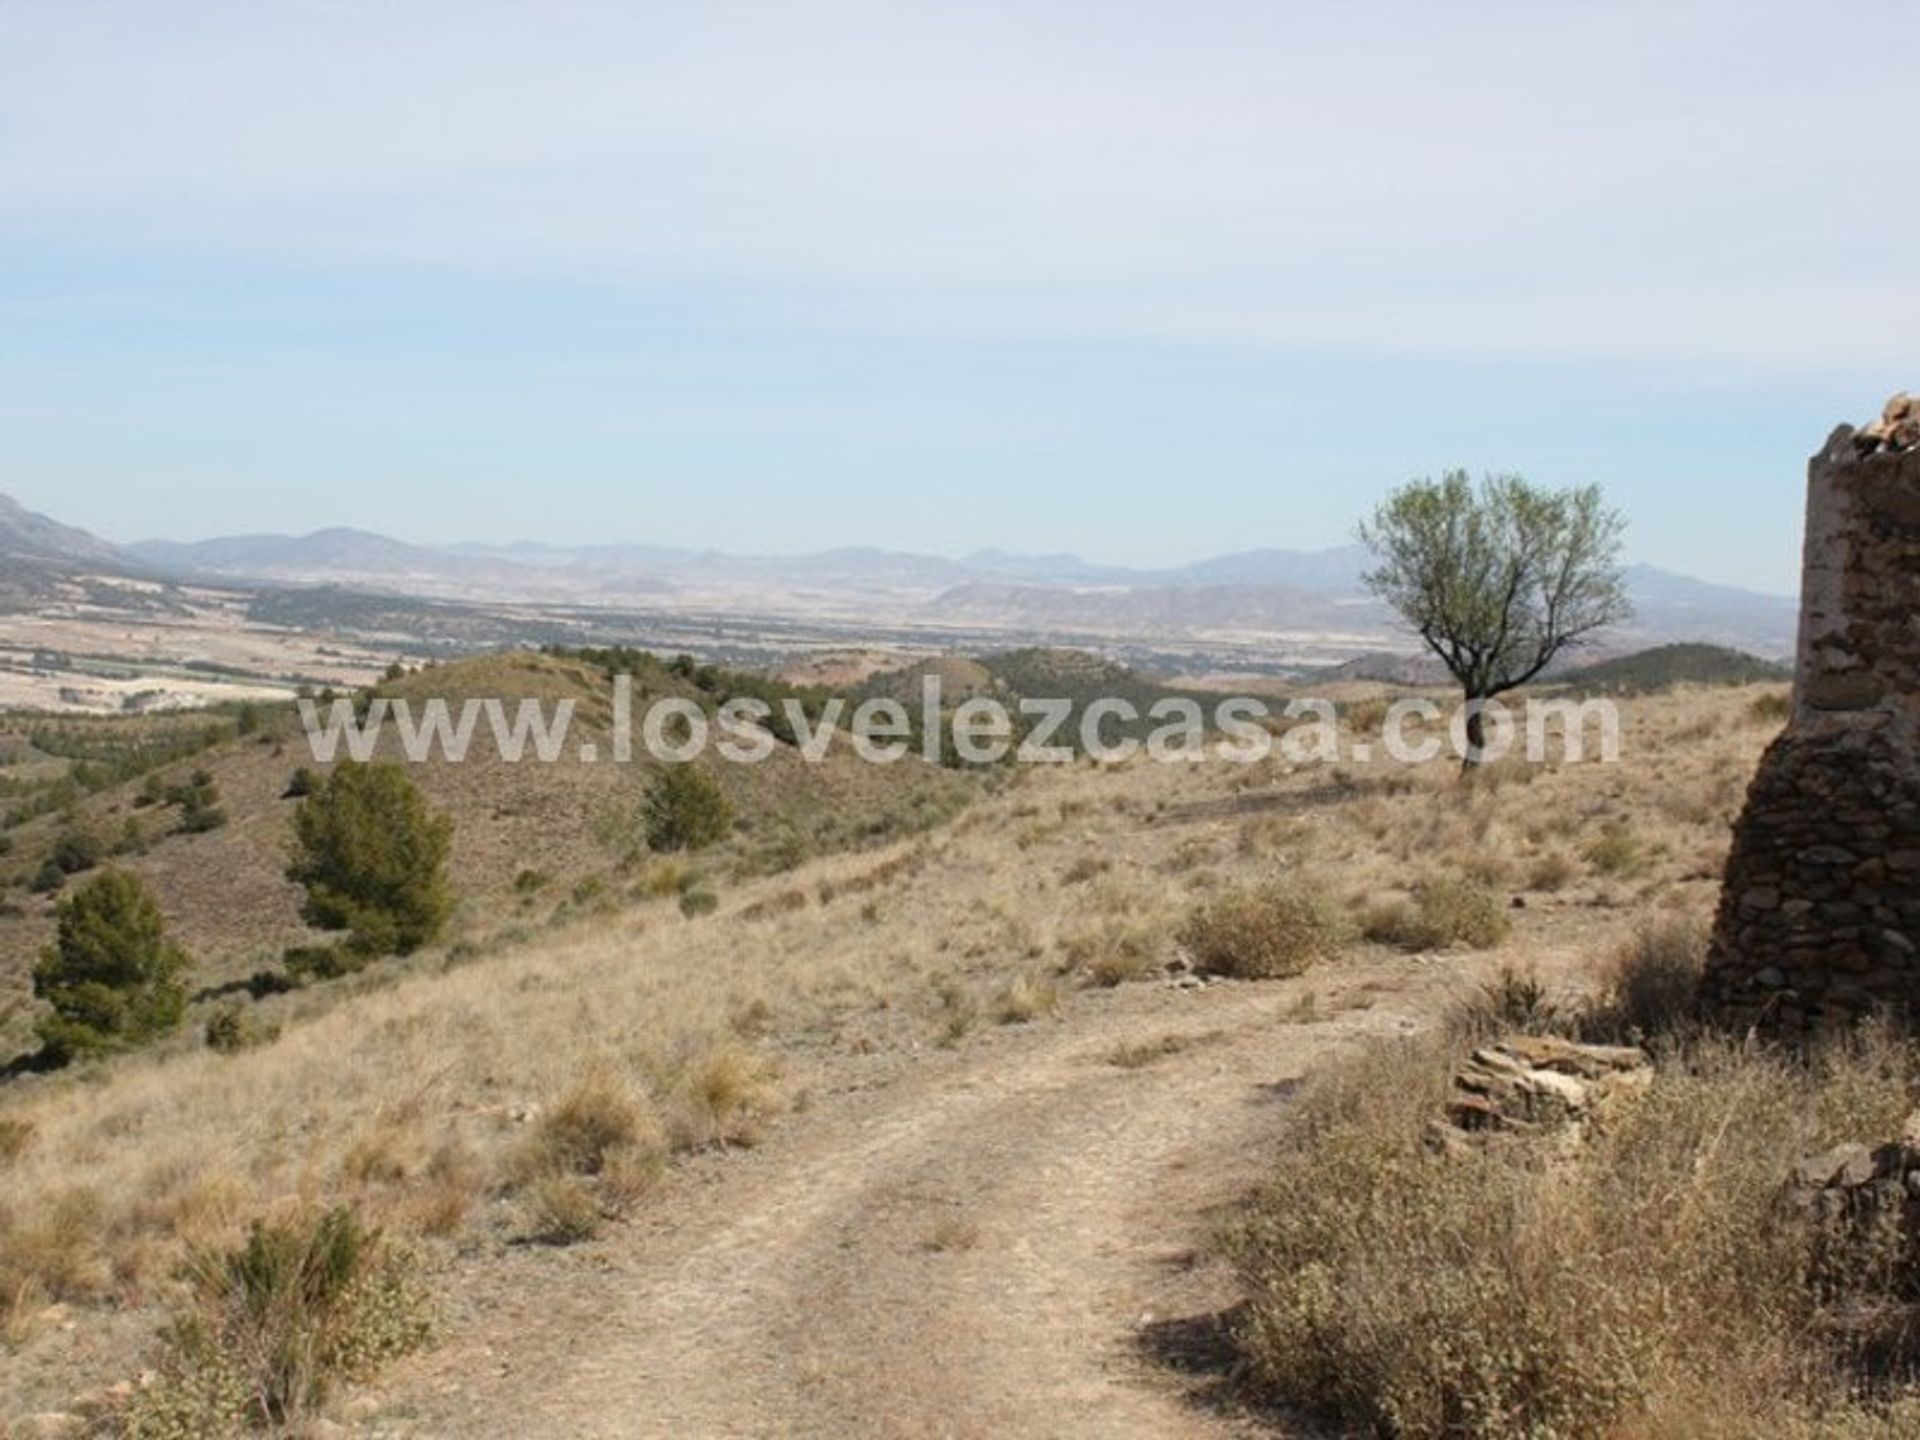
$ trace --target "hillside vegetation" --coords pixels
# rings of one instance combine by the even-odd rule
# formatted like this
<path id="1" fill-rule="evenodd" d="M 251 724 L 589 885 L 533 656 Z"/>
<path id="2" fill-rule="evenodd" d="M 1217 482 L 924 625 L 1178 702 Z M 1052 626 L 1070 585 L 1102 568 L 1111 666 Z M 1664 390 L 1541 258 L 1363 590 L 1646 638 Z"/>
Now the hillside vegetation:
<path id="1" fill-rule="evenodd" d="M 286 875 L 302 769 L 322 780 L 330 767 L 313 759 L 290 708 L 254 706 L 226 715 L 20 721 L 0 735 L 0 800 L 12 795 L 0 851 L 0 1060 L 29 1046 L 28 971 L 50 935 L 60 891 L 105 864 L 125 868 L 150 885 L 174 939 L 195 957 L 194 990 L 209 1003 L 219 990 L 277 970 L 283 949 L 321 942 L 300 918 L 301 891 Z M 657 764 L 584 763 L 580 745 L 611 755 L 611 697 L 602 665 L 585 657 L 516 653 L 439 664 L 392 677 L 369 693 L 412 702 L 493 698 L 575 704 L 569 740 L 555 763 L 507 762 L 496 754 L 483 723 L 466 761 L 406 765 L 432 811 L 450 820 L 457 903 L 446 944 L 463 948 L 543 926 L 665 883 L 648 854 L 643 807 Z M 813 765 L 781 746 L 760 766 L 697 761 L 717 782 L 737 823 L 673 883 L 683 889 L 724 889 L 751 875 L 785 870 L 816 854 L 872 846 L 937 823 L 964 806 L 977 781 L 911 757 L 892 767 L 866 766 L 841 746 Z M 649 657 L 635 686 L 635 717 L 654 699 L 673 695 L 712 708 L 717 695 L 665 662 Z M 388 726 L 377 759 L 402 760 L 398 736 Z"/>
<path id="2" fill-rule="evenodd" d="M 1700 644 L 1671 644 L 1571 669 L 1554 676 L 1554 682 L 1580 693 L 1642 694 L 1660 691 L 1687 684 L 1707 686 L 1738 686 L 1786 680 L 1790 673 L 1784 666 L 1728 647 Z"/>
<path id="3" fill-rule="evenodd" d="M 1496 767 L 1463 794 L 1452 765 L 1295 772 L 1284 766 L 1086 765 L 1011 772 L 960 815 L 862 854 L 816 848 L 775 874 L 758 862 L 757 829 L 728 842 L 725 858 L 654 857 L 626 871 L 577 813 L 606 794 L 591 767 L 429 767 L 420 788 L 457 823 L 452 877 L 501 923 L 487 935 L 197 1020 L 152 1047 L 81 1070 L 17 1081 L 0 1095 L 6 1199 L 0 1202 L 0 1278 L 12 1354 L 0 1414 L 21 1414 L 129 1373 L 166 1315 L 194 1301 L 177 1277 L 182 1256 L 244 1246 L 250 1224 L 346 1206 L 391 1237 L 474 1272 L 510 1263 L 523 1242 L 577 1243 L 615 1226 L 671 1178 L 682 1157 L 755 1141 L 791 1109 L 809 1109 L 995 1029 L 1098 1008 L 1117 987 L 1160 979 L 1189 946 L 1221 972 L 1296 975 L 1298 1023 L 1319 1024 L 1314 978 L 1369 956 L 1467 968 L 1481 951 L 1518 968 L 1542 956 L 1603 955 L 1649 906 L 1704 915 L 1745 778 L 1768 732 L 1743 691 L 1642 701 L 1628 717 L 1634 767 Z M 298 893 L 280 875 L 288 755 L 257 737 L 202 755 L 233 818 L 220 830 L 170 838 L 137 860 L 178 933 L 229 934 L 252 892 L 293 913 Z M 825 838 L 844 842 L 879 800 L 929 823 L 967 779 L 932 767 L 846 774 L 773 765 L 715 776 L 741 814 L 826 815 Z M 419 693 L 513 685 L 591 700 L 593 678 L 571 659 L 513 656 L 391 682 Z M 1518 909 L 1509 930 L 1447 929 L 1429 897 L 1462 895 Z M 680 904 L 692 869 L 725 878 L 708 915 Z M 1434 929 L 1410 939 L 1374 916 L 1428 905 Z M 51 1317 L 66 1313 L 114 1346 L 77 1353 Z M 600 889 L 569 883 L 571 855 Z"/>

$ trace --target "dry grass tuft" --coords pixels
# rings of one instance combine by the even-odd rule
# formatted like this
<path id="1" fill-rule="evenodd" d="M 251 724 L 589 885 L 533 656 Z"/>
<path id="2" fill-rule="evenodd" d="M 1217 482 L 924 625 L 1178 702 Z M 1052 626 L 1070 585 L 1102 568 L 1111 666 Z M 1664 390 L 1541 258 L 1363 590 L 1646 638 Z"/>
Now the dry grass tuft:
<path id="1" fill-rule="evenodd" d="M 1049 977 L 1024 974 L 1014 978 L 995 998 L 992 1008 L 993 1018 L 1001 1025 L 1029 1023 L 1058 1013 L 1061 998 L 1058 985 Z"/>
<path id="2" fill-rule="evenodd" d="M 666 1111 L 667 1132 L 675 1150 L 694 1150 L 757 1143 L 767 1122 L 779 1111 L 780 1099 L 773 1068 L 769 1060 L 725 1038 L 696 1048 L 682 1058 L 667 1088 Z"/>
<path id="3" fill-rule="evenodd" d="M 1106 988 L 1149 977 L 1158 967 L 1166 938 L 1164 928 L 1157 924 L 1109 917 L 1091 929 L 1066 938 L 1061 945 L 1067 962 L 1093 985 Z"/>
<path id="4" fill-rule="evenodd" d="M 525 1142 L 514 1151 L 509 1162 L 509 1177 L 523 1184 L 554 1175 L 598 1176 L 616 1153 L 636 1151 L 658 1153 L 665 1150 L 666 1130 L 653 1106 L 612 1068 L 595 1068 L 568 1090 L 554 1106 L 538 1115 Z"/>

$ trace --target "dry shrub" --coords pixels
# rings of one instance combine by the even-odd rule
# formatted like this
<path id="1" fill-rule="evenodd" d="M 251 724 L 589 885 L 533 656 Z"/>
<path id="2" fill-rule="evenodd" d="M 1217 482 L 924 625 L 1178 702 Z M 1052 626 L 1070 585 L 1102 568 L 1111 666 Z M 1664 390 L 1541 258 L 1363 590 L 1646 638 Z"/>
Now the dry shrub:
<path id="1" fill-rule="evenodd" d="M 1457 1052 L 1431 1039 L 1387 1045 L 1323 1076 L 1302 1098 L 1286 1158 L 1228 1240 L 1249 1298 L 1236 1334 L 1254 1381 L 1278 1400 L 1321 1412 L 1339 1424 L 1413 1440 L 1645 1437 L 1649 1440 L 1790 1433 L 1872 1433 L 1873 1413 L 1850 1408 L 1846 1348 L 1821 1342 L 1833 1314 L 1885 1301 L 1868 1271 L 1854 1271 L 1847 1291 L 1824 1290 L 1812 1280 L 1818 1248 L 1811 1219 L 1782 1200 L 1783 1183 L 1796 1158 L 1852 1135 L 1890 1135 L 1910 1102 L 1911 1052 L 1890 1060 L 1885 1044 L 1845 1046 L 1812 1067 L 1722 1042 L 1697 1040 L 1670 1055 L 1650 1090 L 1559 1164 L 1529 1164 L 1523 1151 L 1472 1148 L 1441 1159 L 1425 1143 Z M 1844 1432 L 1812 1428 L 1838 1414 L 1862 1427 Z M 1844 1093 L 1851 1113 L 1837 1124 L 1832 1096 Z"/>
<path id="2" fill-rule="evenodd" d="M 580 1177 L 569 1174 L 547 1174 L 535 1180 L 521 1196 L 521 1209 L 528 1238 L 545 1244 L 568 1245 L 591 1239 L 600 1229 L 604 1216 L 598 1196 Z"/>
<path id="3" fill-rule="evenodd" d="M 1062 940 L 1062 946 L 1066 959 L 1076 969 L 1084 973 L 1092 984 L 1105 988 L 1144 978 L 1155 969 L 1165 942 L 1165 930 L 1157 924 L 1110 918 L 1094 928 Z"/>
<path id="4" fill-rule="evenodd" d="M 804 910 L 810 902 L 809 894 L 803 889 L 793 888 L 760 899 L 741 907 L 739 914 L 741 919 L 749 921 L 763 920 Z"/>
<path id="5" fill-rule="evenodd" d="M 1534 970 L 1502 966 L 1496 977 L 1453 1008 L 1446 1020 L 1451 1034 L 1461 1043 L 1475 1043 L 1516 1032 L 1529 1035 L 1564 1033 L 1577 1027 L 1580 1018 L 1564 1012 Z"/>
<path id="6" fill-rule="evenodd" d="M 1188 950 L 1199 972 L 1244 979 L 1281 978 L 1300 974 L 1317 961 L 1335 956 L 1351 939 L 1351 924 L 1336 902 L 1316 889 L 1298 883 L 1273 883 L 1258 889 L 1230 892 L 1194 911 L 1177 937 Z"/>
<path id="7" fill-rule="evenodd" d="M 1111 870 L 1112 862 L 1105 857 L 1093 854 L 1083 854 L 1074 860 L 1062 873 L 1061 880 L 1062 885 L 1071 885 L 1083 883 Z"/>
<path id="8" fill-rule="evenodd" d="M 691 888 L 697 881 L 697 873 L 683 862 L 669 858 L 654 860 L 642 875 L 637 888 L 645 897 L 658 899 L 678 895 Z"/>
<path id="9" fill-rule="evenodd" d="M 1694 1017 L 1707 946 L 1705 927 L 1691 917 L 1665 916 L 1645 921 L 1602 970 L 1599 993 L 1585 1028 L 1593 1038 L 1659 1045 L 1685 1032 Z"/>
<path id="10" fill-rule="evenodd" d="M 1543 893 L 1554 893 L 1563 889 L 1575 879 L 1579 870 L 1572 859 L 1561 851 L 1550 851 L 1536 859 L 1527 872 L 1526 889 Z"/>
<path id="11" fill-rule="evenodd" d="M 1626 824 L 1616 822 L 1603 827 L 1602 832 L 1583 849 L 1584 857 L 1597 873 L 1618 879 L 1628 879 L 1639 875 L 1647 869 L 1649 858 L 1641 841 Z"/>
<path id="12" fill-rule="evenodd" d="M 1764 724 L 1773 725 L 1782 724 L 1790 717 L 1792 710 L 1792 692 L 1785 689 L 1765 692 L 1755 697 L 1748 708 L 1748 720 L 1757 725 Z"/>
<path id="13" fill-rule="evenodd" d="M 1420 883 L 1409 898 L 1371 908 L 1363 925 L 1366 938 L 1411 951 L 1437 950 L 1459 945 L 1477 949 L 1490 948 L 1504 941 L 1511 929 L 1511 915 L 1495 893 L 1465 878 L 1443 877 Z"/>
<path id="14" fill-rule="evenodd" d="M 459 1232 L 483 1184 L 483 1168 L 478 1157 L 455 1137 L 443 1141 L 430 1156 L 421 1174 L 410 1185 L 398 1205 L 399 1218 L 407 1225 L 425 1235 L 444 1237 Z"/>

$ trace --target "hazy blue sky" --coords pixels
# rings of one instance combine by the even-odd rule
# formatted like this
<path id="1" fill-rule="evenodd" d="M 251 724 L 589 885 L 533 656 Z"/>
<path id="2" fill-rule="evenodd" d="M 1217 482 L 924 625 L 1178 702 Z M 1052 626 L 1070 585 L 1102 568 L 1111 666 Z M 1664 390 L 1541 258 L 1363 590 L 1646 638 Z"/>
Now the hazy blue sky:
<path id="1" fill-rule="evenodd" d="M 1603 481 L 1631 516 L 1636 559 L 1778 590 L 1794 580 L 1804 460 L 1837 420 L 1867 418 L 1893 389 L 1920 385 L 1920 187 L 1914 186 L 1920 8 L 1909 4 L 1090 3 L 677 4 L 0 1 L 0 491 L 121 540 L 355 523 L 418 539 L 618 539 L 778 552 L 853 542 L 954 552 L 989 545 L 1155 563 L 1248 546 L 1335 544 L 1387 486 L 1445 466 L 1516 469 L 1549 483 Z"/>

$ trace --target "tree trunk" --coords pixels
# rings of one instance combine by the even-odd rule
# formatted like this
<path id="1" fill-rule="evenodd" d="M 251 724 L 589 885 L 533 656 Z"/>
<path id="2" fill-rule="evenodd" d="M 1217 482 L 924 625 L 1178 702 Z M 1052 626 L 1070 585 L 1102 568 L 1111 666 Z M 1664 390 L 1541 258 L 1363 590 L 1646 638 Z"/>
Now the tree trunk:
<path id="1" fill-rule="evenodd" d="M 1467 698 L 1466 731 L 1466 746 L 1462 761 L 1463 773 L 1470 775 L 1483 763 L 1486 744 L 1486 730 L 1484 708 L 1490 696 L 1469 694 Z"/>

